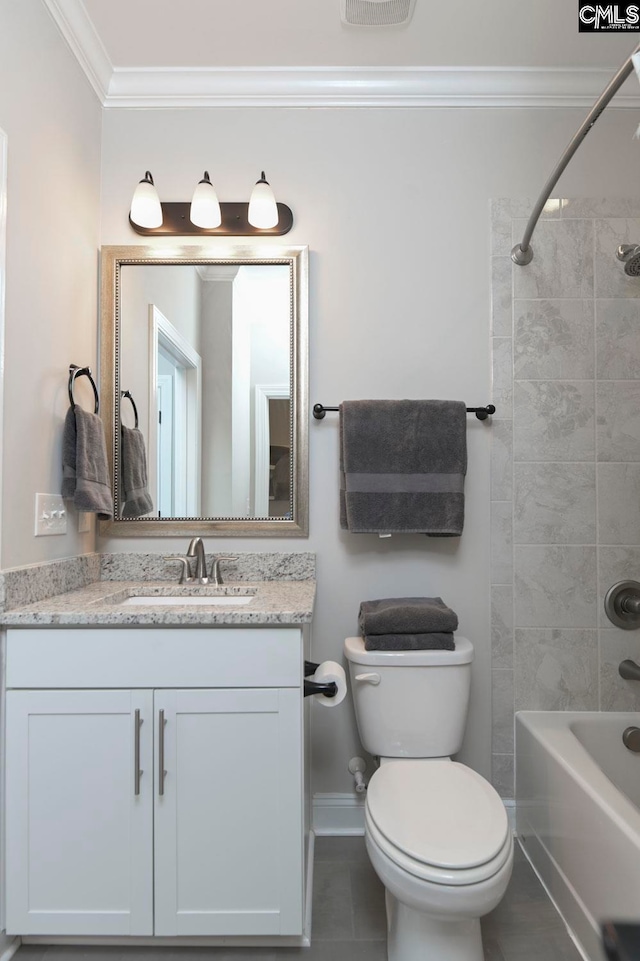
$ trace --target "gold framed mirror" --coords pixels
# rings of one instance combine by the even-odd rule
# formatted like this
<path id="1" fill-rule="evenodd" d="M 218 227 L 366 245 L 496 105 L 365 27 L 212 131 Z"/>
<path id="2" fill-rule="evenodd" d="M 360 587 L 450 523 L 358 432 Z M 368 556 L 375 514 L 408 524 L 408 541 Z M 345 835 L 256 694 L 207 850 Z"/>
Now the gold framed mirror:
<path id="1" fill-rule="evenodd" d="M 306 536 L 308 532 L 308 247 L 212 245 L 171 247 L 107 246 L 101 250 L 101 403 L 114 495 L 114 519 L 101 522 L 101 532 L 114 536 Z"/>

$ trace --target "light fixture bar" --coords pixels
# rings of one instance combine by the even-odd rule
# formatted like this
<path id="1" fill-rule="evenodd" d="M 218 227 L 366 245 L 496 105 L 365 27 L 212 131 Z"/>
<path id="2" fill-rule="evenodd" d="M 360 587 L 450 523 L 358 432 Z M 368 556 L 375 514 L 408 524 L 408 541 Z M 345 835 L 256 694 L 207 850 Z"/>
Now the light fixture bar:
<path id="1" fill-rule="evenodd" d="M 201 228 L 193 224 L 190 219 L 190 202 L 169 202 L 161 204 L 163 219 L 161 226 L 152 228 L 141 227 L 129 218 L 130 226 L 140 235 L 173 236 L 202 235 L 211 236 L 280 236 L 289 232 L 293 225 L 293 213 L 287 205 L 278 202 L 277 206 L 279 217 L 277 225 L 269 228 L 256 228 L 248 222 L 248 203 L 238 202 L 220 202 L 220 207 L 222 220 L 220 226 L 215 228 Z"/>

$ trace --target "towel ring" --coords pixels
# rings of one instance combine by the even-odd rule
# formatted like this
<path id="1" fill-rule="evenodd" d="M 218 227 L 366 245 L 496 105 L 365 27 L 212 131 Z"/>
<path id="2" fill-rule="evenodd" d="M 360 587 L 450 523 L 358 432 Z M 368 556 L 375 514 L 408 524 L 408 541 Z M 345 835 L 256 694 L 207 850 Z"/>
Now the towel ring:
<path id="1" fill-rule="evenodd" d="M 75 381 L 78 376 L 87 376 L 92 386 L 95 399 L 95 408 L 94 413 L 98 415 L 99 409 L 99 397 L 97 388 L 92 376 L 92 372 L 90 367 L 80 367 L 74 364 L 70 364 L 69 369 L 69 379 L 68 388 L 69 400 L 71 407 L 75 406 L 75 402 L 73 394 L 73 389 Z"/>
<path id="2" fill-rule="evenodd" d="M 135 402 L 129 390 L 121 390 L 121 396 L 127 398 L 130 402 L 132 406 L 135 418 L 135 428 L 137 429 L 139 424 L 138 411 Z"/>

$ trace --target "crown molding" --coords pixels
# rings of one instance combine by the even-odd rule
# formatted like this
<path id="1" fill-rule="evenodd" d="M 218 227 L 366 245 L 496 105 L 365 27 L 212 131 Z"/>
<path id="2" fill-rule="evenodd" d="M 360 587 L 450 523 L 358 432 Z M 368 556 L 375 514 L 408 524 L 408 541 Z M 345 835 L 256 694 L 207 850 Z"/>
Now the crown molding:
<path id="1" fill-rule="evenodd" d="M 43 0 L 44 4 L 81 67 L 102 104 L 106 103 L 109 85 L 113 74 L 113 65 L 89 17 L 81 0 Z"/>
<path id="2" fill-rule="evenodd" d="M 611 71 L 596 68 L 574 69 L 570 68 L 408 67 L 265 67 L 261 68 L 157 69 L 114 69 L 104 106 L 161 108 L 206 106 L 211 107 L 531 107 L 590 107 L 611 78 Z M 615 99 L 613 106 L 639 108 L 640 92 L 630 84 Z"/>
<path id="3" fill-rule="evenodd" d="M 257 107 L 590 107 L 610 81 L 613 71 L 599 68 L 465 67 L 326 67 L 114 68 L 81 0 L 43 0 L 103 105 L 112 108 Z M 615 98 L 612 106 L 639 109 L 640 91 L 633 77 Z"/>

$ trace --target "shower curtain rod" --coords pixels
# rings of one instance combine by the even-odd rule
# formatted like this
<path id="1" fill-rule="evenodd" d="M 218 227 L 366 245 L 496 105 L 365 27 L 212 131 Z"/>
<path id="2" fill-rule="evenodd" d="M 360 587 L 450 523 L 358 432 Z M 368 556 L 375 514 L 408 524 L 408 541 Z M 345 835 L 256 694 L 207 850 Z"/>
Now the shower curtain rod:
<path id="1" fill-rule="evenodd" d="M 586 136 L 611 100 L 634 70 L 632 56 L 640 51 L 640 44 L 623 64 L 593 106 L 582 124 L 568 145 L 565 151 L 546 182 L 528 221 L 521 243 L 513 247 L 511 254 L 512 261 L 521 267 L 527 265 L 533 260 L 533 250 L 530 244 L 531 238 L 544 207 L 560 177 Z"/>

